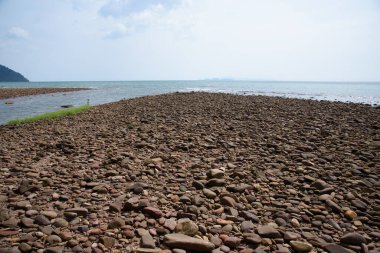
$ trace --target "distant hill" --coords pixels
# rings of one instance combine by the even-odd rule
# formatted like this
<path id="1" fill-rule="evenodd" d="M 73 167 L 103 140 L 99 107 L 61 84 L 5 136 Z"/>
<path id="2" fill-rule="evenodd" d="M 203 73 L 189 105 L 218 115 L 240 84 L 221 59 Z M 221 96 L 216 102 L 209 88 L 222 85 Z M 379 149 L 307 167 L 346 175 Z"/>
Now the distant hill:
<path id="1" fill-rule="evenodd" d="M 19 73 L 12 70 L 2 65 L 0 65 L 0 82 L 29 82 L 29 80 Z"/>

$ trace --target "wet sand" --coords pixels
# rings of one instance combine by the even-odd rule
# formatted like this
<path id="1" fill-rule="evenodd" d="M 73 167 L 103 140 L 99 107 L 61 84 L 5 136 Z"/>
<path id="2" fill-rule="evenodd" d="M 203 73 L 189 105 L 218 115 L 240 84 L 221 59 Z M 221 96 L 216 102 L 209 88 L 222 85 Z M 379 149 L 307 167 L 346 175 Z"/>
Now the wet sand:
<path id="1" fill-rule="evenodd" d="M 0 126 L 0 133 L 0 227 L 0 252 L 64 252 L 186 252 L 199 251 L 216 253 L 229 252 L 251 253 L 256 252 L 380 252 L 380 108 L 363 105 L 269 97 L 200 93 L 177 93 L 139 98 L 98 106 L 83 114 L 62 119 L 17 126 Z"/>
<path id="2" fill-rule="evenodd" d="M 87 90 L 87 88 L 0 88 L 0 99 L 5 99 L 18 97 L 23 96 L 28 96 L 41 94 L 45 94 L 63 92 L 70 92 L 83 90 Z"/>

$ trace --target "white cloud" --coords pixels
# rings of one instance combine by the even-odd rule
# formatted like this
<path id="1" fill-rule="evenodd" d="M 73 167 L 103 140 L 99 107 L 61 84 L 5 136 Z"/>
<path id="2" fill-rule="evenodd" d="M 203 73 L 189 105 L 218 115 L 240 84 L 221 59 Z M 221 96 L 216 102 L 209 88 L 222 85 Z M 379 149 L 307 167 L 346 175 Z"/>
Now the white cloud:
<path id="1" fill-rule="evenodd" d="M 7 34 L 9 38 L 20 39 L 28 39 L 30 36 L 29 32 L 24 29 L 20 27 L 12 27 L 8 30 L 8 34 Z"/>

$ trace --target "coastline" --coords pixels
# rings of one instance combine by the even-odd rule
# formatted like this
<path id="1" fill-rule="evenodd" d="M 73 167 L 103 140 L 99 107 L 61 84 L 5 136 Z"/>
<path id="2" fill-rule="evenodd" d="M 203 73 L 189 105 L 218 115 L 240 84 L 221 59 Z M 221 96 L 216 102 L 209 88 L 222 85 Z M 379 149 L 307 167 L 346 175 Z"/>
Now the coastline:
<path id="1" fill-rule="evenodd" d="M 0 99 L 6 99 L 24 96 L 29 96 L 42 94 L 46 94 L 64 92 L 71 92 L 83 90 L 87 90 L 90 88 L 51 88 L 45 87 L 47 88 L 0 88 Z"/>
<path id="2" fill-rule="evenodd" d="M 295 249 L 300 246 L 326 250 L 331 247 L 357 250 L 365 246 L 371 250 L 380 248 L 379 191 L 380 123 L 378 108 L 359 104 L 296 99 L 262 96 L 243 96 L 219 93 L 174 93 L 162 95 L 141 97 L 97 106 L 85 113 L 71 117 L 19 126 L 0 126 L 0 179 L 3 183 L 0 187 L 1 214 L 0 247 L 9 248 L 39 242 L 42 248 L 56 247 L 82 250 L 94 248 L 101 250 L 112 248 L 117 252 L 128 252 L 140 247 L 169 249 L 170 234 L 181 232 L 207 239 L 215 249 L 222 245 L 236 251 Z M 53 234 L 56 241 L 66 242 L 63 247 L 50 241 Z M 20 237 L 34 238 L 25 242 Z M 50 229 L 55 232 L 45 234 Z"/>

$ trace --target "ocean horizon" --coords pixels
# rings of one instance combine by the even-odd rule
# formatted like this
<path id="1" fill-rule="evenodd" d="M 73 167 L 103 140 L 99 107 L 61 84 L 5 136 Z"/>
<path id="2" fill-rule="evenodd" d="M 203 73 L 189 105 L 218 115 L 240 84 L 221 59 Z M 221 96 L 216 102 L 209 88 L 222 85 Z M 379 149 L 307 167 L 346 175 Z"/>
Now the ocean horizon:
<path id="1" fill-rule="evenodd" d="M 89 99 L 90 105 L 98 105 L 137 97 L 176 92 L 192 92 L 196 91 L 228 93 L 242 95 L 251 95 L 274 96 L 290 98 L 309 99 L 325 101 L 334 101 L 365 104 L 372 105 L 380 105 L 380 82 L 341 82 L 327 81 L 323 82 L 313 81 L 253 81 L 243 80 L 215 79 L 207 79 L 203 80 L 176 80 L 144 81 L 140 80 L 134 81 L 83 81 L 29 82 L 20 82 L 14 83 L 6 82 L 0 83 L 0 88 L 24 88 L 51 87 L 56 88 L 61 87 L 70 88 L 74 87 L 87 88 L 92 88 L 88 90 L 73 92 L 56 93 L 5 99 L 0 100 L 0 124 L 4 124 L 10 120 L 14 119 L 27 117 L 60 109 L 62 105 L 70 105 L 77 106 L 86 104 Z M 5 104 L 5 102 L 11 100 L 14 104 Z"/>

